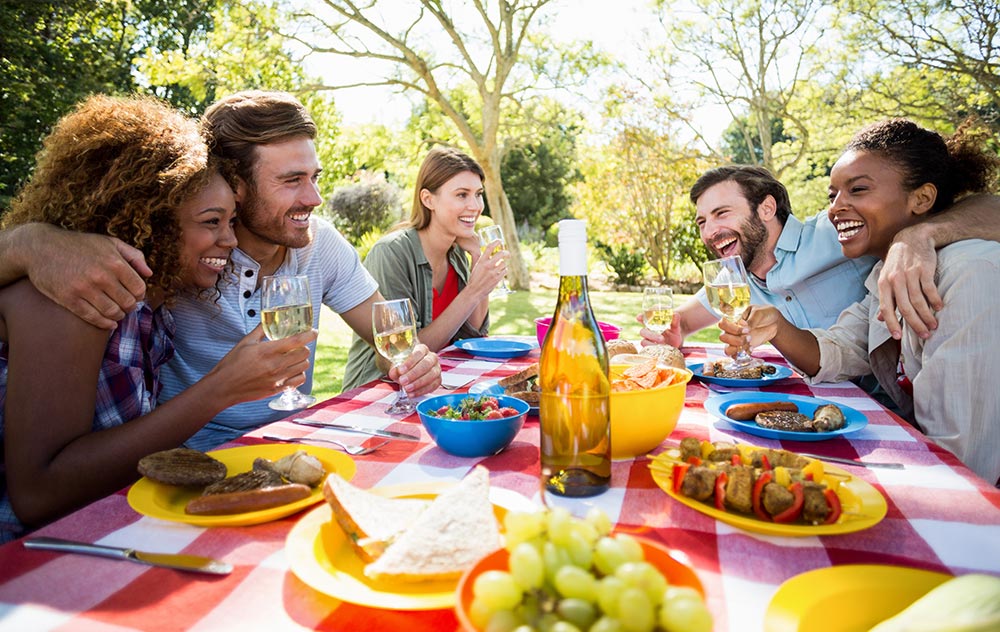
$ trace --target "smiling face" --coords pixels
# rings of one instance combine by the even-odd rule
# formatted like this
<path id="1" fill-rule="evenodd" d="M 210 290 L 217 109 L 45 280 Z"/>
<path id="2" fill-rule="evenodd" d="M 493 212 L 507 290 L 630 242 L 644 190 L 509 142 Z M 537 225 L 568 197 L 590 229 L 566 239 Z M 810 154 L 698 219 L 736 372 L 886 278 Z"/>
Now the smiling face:
<path id="1" fill-rule="evenodd" d="M 483 183 L 478 175 L 470 171 L 463 171 L 450 178 L 434 192 L 425 189 L 421 190 L 421 200 L 424 206 L 431 211 L 430 227 L 436 232 L 447 235 L 456 239 L 463 237 L 471 237 L 475 235 L 475 224 L 484 208 L 484 192 Z"/>
<path id="2" fill-rule="evenodd" d="M 698 199 L 696 205 L 696 220 L 702 240 L 715 258 L 720 258 L 737 255 L 741 256 L 746 269 L 762 277 L 767 273 L 760 274 L 760 266 L 767 258 L 768 231 L 757 210 L 752 210 L 739 184 L 731 179 L 711 186 Z"/>
<path id="3" fill-rule="evenodd" d="M 235 212 L 235 196 L 229 185 L 221 175 L 215 174 L 204 188 L 185 202 L 176 212 L 181 230 L 181 247 L 180 251 L 181 280 L 186 287 L 209 288 L 215 285 L 237 242 L 234 234 Z"/>
<path id="4" fill-rule="evenodd" d="M 241 182 L 238 189 L 240 206 L 239 234 L 241 249 L 256 258 L 261 249 L 271 249 L 275 246 L 298 248 L 308 245 L 312 239 L 308 223 L 313 209 L 323 203 L 316 182 L 321 171 L 312 139 L 300 137 L 284 142 L 260 145 L 256 149 L 253 184 Z"/>
<path id="5" fill-rule="evenodd" d="M 875 152 L 848 151 L 841 156 L 831 171 L 829 193 L 830 204 L 828 215 L 838 232 L 838 238 L 845 256 L 854 258 L 866 255 L 884 258 L 893 239 L 898 231 L 919 221 L 922 215 L 932 207 L 936 191 L 932 185 L 924 185 L 913 191 L 904 190 L 902 173 L 893 167 L 892 163 Z"/>

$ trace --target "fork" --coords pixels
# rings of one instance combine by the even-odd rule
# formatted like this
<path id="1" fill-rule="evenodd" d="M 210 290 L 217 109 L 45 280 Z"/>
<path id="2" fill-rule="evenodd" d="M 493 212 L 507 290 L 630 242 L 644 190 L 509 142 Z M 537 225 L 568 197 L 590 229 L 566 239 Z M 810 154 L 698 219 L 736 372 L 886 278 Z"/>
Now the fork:
<path id="1" fill-rule="evenodd" d="M 373 446 L 367 448 L 360 445 L 347 445 L 337 440 L 312 437 L 308 437 L 286 438 L 268 435 L 264 435 L 262 439 L 287 443 L 304 444 L 315 442 L 334 444 L 342 449 L 347 453 L 354 456 L 366 455 L 386 445 L 389 441 L 387 440 Z"/>

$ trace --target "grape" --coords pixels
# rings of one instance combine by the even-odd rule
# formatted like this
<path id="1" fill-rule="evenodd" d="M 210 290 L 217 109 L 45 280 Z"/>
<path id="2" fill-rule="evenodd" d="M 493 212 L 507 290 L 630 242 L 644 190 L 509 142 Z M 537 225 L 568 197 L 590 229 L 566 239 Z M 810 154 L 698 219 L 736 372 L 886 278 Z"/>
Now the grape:
<path id="1" fill-rule="evenodd" d="M 528 513 L 524 512 L 508 512 L 504 518 L 505 537 L 508 550 L 512 550 L 519 543 L 530 540 L 544 533 L 546 520 L 543 512 Z"/>
<path id="2" fill-rule="evenodd" d="M 549 539 L 558 546 L 565 546 L 568 542 L 572 528 L 573 516 L 565 508 L 555 508 L 549 512 L 547 520 L 547 528 Z"/>
<path id="3" fill-rule="evenodd" d="M 640 561 L 644 559 L 644 554 L 641 546 L 637 540 L 626 534 L 616 534 L 614 537 L 622 546 L 627 561 Z"/>
<path id="4" fill-rule="evenodd" d="M 485 632 L 512 632 L 523 623 L 520 617 L 516 615 L 513 611 L 507 610 L 502 610 L 493 614 L 490 618 L 488 623 L 485 628 Z"/>
<path id="5" fill-rule="evenodd" d="M 550 632 L 581 632 L 580 628 L 579 628 L 571 623 L 563 620 L 559 620 L 552 625 L 549 629 Z"/>
<path id="6" fill-rule="evenodd" d="M 595 528 L 599 536 L 605 536 L 609 534 L 612 526 L 610 518 L 603 511 L 596 507 L 592 507 L 587 513 L 585 518 L 586 522 Z"/>
<path id="7" fill-rule="evenodd" d="M 622 592 L 626 586 L 622 580 L 612 575 L 603 578 L 599 581 L 598 588 L 598 604 L 602 611 L 612 617 L 617 617 L 620 615 L 618 607 L 618 600 Z"/>
<path id="8" fill-rule="evenodd" d="M 574 529 L 570 532 L 568 542 L 564 545 L 573 564 L 585 570 L 590 569 L 593 558 L 593 542 L 587 540 L 585 535 L 581 534 L 578 530 Z"/>
<path id="9" fill-rule="evenodd" d="M 657 605 L 662 601 L 667 582 L 660 572 L 648 562 L 642 561 L 638 562 L 627 562 L 621 565 L 616 570 L 614 575 L 623 581 L 628 585 L 644 590 L 653 605 Z"/>
<path id="10" fill-rule="evenodd" d="M 597 580 L 591 573 L 573 565 L 566 565 L 559 569 L 555 575 L 554 584 L 559 593 L 564 597 L 574 597 L 590 601 L 595 601 L 597 594 Z"/>
<path id="11" fill-rule="evenodd" d="M 654 607 L 642 589 L 629 586 L 624 589 L 620 595 L 618 607 L 620 614 L 622 627 L 629 632 L 648 632 L 653 630 L 656 621 Z"/>
<path id="12" fill-rule="evenodd" d="M 570 564 L 569 552 L 552 542 L 546 542 L 543 546 L 542 556 L 545 569 L 546 577 L 550 583 L 554 583 L 554 579 L 557 572 L 563 567 Z"/>
<path id="13" fill-rule="evenodd" d="M 620 623 L 617 619 L 605 615 L 598 619 L 590 629 L 589 632 L 621 632 L 623 629 Z"/>
<path id="14" fill-rule="evenodd" d="M 486 605 L 481 599 L 474 598 L 469 609 L 469 618 L 478 630 L 484 630 L 493 614 L 494 610 Z"/>
<path id="15" fill-rule="evenodd" d="M 567 598 L 560 601 L 556 609 L 556 611 L 563 621 L 567 621 L 571 623 L 581 630 L 587 630 L 596 619 L 597 615 L 596 610 L 593 604 L 585 600 L 573 598 Z"/>
<path id="16" fill-rule="evenodd" d="M 545 569 L 541 554 L 533 545 L 523 541 L 510 552 L 509 563 L 510 572 L 515 581 L 522 591 L 540 587 L 545 578 Z"/>
<path id="17" fill-rule="evenodd" d="M 596 544 L 593 559 L 594 563 L 602 574 L 606 575 L 610 575 L 614 573 L 616 569 L 626 561 L 625 551 L 621 543 L 615 539 L 610 537 L 602 537 Z"/>
<path id="18" fill-rule="evenodd" d="M 490 570 L 482 573 L 475 580 L 473 586 L 473 593 L 476 599 L 480 600 L 486 607 L 493 611 L 506 610 L 512 610 L 521 600 L 522 592 L 510 573 L 497 570 Z"/>
<path id="19" fill-rule="evenodd" d="M 712 619 L 707 607 L 697 592 L 687 587 L 670 587 L 665 591 L 663 602 L 660 608 L 658 619 L 660 626 L 673 632 L 712 632 Z"/>

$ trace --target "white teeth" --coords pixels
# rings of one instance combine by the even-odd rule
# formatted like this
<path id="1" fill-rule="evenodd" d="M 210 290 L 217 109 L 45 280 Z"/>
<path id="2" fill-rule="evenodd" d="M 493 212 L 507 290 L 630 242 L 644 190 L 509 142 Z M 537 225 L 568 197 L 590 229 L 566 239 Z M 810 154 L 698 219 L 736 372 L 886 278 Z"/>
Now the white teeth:
<path id="1" fill-rule="evenodd" d="M 305 221 L 309 219 L 311 213 L 302 213 L 298 214 L 291 214 L 290 216 L 292 220 L 299 221 Z"/>
<path id="2" fill-rule="evenodd" d="M 838 232 L 838 239 L 841 241 L 845 241 L 860 233 L 861 228 L 865 226 L 864 222 L 857 220 L 846 220 L 842 221 L 836 221 L 835 226 Z"/>
<path id="3" fill-rule="evenodd" d="M 717 250 L 723 250 L 723 249 L 736 241 L 736 238 L 729 238 L 731 239 L 724 240 L 716 243 L 714 246 Z"/>
<path id="4" fill-rule="evenodd" d="M 224 267 L 228 263 L 228 259 L 224 258 L 208 257 L 204 257 L 199 260 L 208 265 L 212 267 L 220 268 Z"/>

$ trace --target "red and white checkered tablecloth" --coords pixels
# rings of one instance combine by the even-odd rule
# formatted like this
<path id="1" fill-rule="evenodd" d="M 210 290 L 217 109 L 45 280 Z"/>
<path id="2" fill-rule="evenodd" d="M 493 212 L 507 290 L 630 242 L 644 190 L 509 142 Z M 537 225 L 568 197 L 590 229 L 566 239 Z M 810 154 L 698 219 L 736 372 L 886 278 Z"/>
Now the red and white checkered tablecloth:
<path id="1" fill-rule="evenodd" d="M 702 409 L 709 390 L 699 382 L 689 384 L 685 408 L 670 442 L 687 435 L 714 440 L 734 438 L 744 442 L 866 460 L 904 463 L 903 470 L 850 468 L 850 473 L 872 484 L 888 501 L 888 516 L 873 528 L 846 535 L 798 538 L 763 536 L 722 524 L 671 499 L 652 480 L 646 459 L 614 462 L 611 491 L 587 501 L 604 509 L 621 529 L 636 532 L 685 554 L 704 585 L 717 630 L 761 630 L 767 605 L 782 582 L 805 571 L 843 564 L 891 564 L 958 574 L 978 571 L 1000 576 L 1000 491 L 974 475 L 949 453 L 929 443 L 852 384 L 809 386 L 797 378 L 764 389 L 826 398 L 864 412 L 870 424 L 857 434 L 816 444 L 772 441 L 728 430 Z M 257 526 L 202 528 L 140 516 L 129 507 L 124 490 L 92 504 L 48 526 L 35 534 L 150 550 L 209 556 L 232 563 L 236 570 L 227 577 L 212 577 L 90 557 L 25 550 L 19 540 L 0 547 L 0 630 L 71 630 L 75 631 L 271 629 L 439 631 L 456 629 L 458 623 L 451 609 L 414 612 L 373 609 L 344 603 L 310 589 L 290 571 L 283 547 L 287 535 L 302 513 Z M 484 459 L 453 457 L 436 448 L 414 415 L 401 421 L 387 417 L 383 411 L 395 395 L 392 385 L 379 382 L 326 401 L 294 417 L 400 430 L 421 435 L 421 443 L 394 441 L 370 455 L 355 457 L 357 469 L 353 482 L 362 487 L 459 479 L 478 463 L 491 470 L 491 483 L 539 502 L 538 422 L 531 417 L 508 450 Z M 505 362 L 481 361 L 453 348 L 442 354 L 442 368 L 451 375 L 480 380 L 511 374 L 537 358 L 537 353 Z M 303 427 L 282 421 L 247 435 L 233 445 L 257 444 L 263 434 L 286 436 L 327 436 L 332 431 Z M 686 347 L 688 359 L 721 354 L 718 346 Z M 338 434 L 343 441 L 362 442 L 360 435 Z"/>

